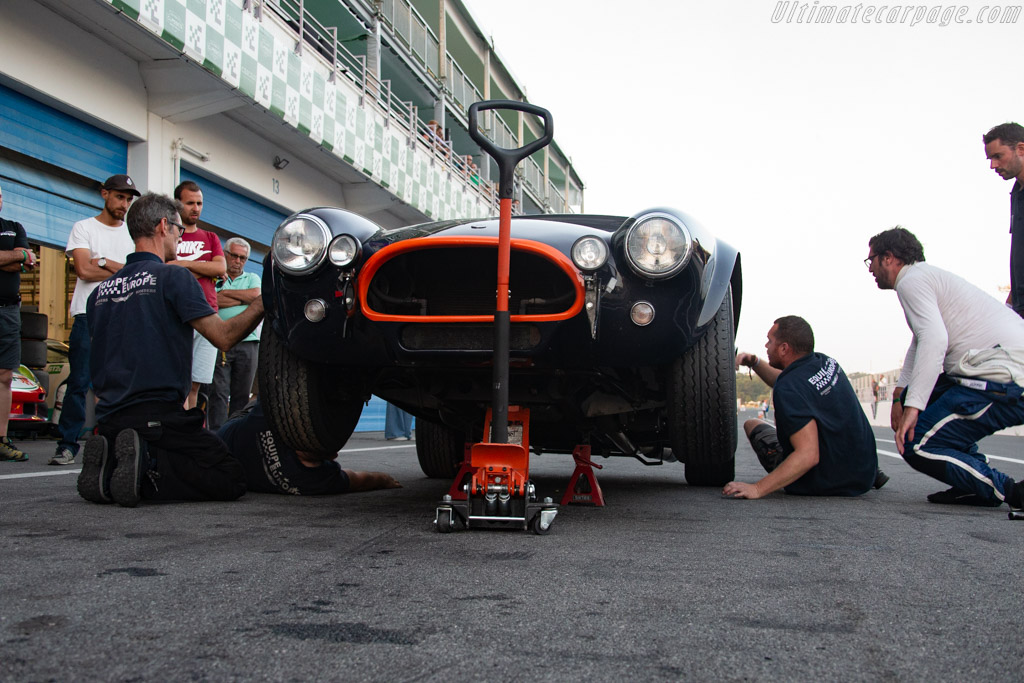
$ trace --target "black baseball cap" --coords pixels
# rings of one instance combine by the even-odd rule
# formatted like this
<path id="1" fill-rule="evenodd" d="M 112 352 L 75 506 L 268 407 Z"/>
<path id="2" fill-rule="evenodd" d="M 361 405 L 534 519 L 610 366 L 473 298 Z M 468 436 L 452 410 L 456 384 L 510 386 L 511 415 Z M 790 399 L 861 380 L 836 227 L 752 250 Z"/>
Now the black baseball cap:
<path id="1" fill-rule="evenodd" d="M 109 177 L 102 185 L 102 189 L 110 191 L 122 191 L 130 193 L 138 197 L 142 194 L 138 191 L 134 182 L 127 174 L 119 174 Z"/>

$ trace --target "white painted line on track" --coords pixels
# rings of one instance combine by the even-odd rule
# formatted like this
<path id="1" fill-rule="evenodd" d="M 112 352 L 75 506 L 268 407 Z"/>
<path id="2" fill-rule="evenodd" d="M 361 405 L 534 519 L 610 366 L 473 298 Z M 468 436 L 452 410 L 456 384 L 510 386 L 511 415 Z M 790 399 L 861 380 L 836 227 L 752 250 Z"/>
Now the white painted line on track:
<path id="1" fill-rule="evenodd" d="M 81 472 L 80 468 L 72 470 L 66 470 L 42 472 L 27 473 L 4 475 L 0 475 L 0 480 L 39 477 L 77 474 Z"/>
<path id="2" fill-rule="evenodd" d="M 371 448 L 344 449 L 339 453 L 348 453 L 372 451 L 389 450 L 404 448 L 415 446 L 415 441 L 411 441 L 400 446 L 371 447 Z"/>

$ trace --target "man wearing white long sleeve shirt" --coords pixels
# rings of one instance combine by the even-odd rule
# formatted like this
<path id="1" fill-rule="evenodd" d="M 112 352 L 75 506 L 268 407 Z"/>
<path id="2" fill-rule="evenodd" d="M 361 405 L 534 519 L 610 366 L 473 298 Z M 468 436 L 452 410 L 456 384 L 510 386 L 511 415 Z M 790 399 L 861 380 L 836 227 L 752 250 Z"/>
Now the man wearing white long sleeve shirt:
<path id="1" fill-rule="evenodd" d="M 1015 509 L 1022 508 L 1024 485 L 989 466 L 986 456 L 978 452 L 977 441 L 1001 429 L 1024 423 L 1024 321 L 1006 306 L 957 275 L 925 263 L 923 247 L 913 234 L 898 226 L 871 237 L 866 263 L 880 289 L 895 289 L 913 336 L 894 394 L 891 422 L 898 451 L 913 468 L 946 483 L 953 488 L 928 496 L 929 502 L 998 506 L 1005 502 Z"/>

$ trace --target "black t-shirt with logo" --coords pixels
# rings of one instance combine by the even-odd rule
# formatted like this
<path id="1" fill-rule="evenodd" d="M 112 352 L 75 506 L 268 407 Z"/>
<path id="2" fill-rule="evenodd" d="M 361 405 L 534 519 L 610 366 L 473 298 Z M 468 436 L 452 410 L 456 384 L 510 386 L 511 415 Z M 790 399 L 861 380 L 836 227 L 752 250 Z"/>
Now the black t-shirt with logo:
<path id="1" fill-rule="evenodd" d="M 92 338 L 90 362 L 93 386 L 98 399 L 96 414 L 99 419 L 132 405 L 152 401 L 184 403 L 190 388 L 193 330 L 189 321 L 214 314 L 196 280 L 187 269 L 165 264 L 156 254 L 137 252 L 128 256 L 124 267 L 97 287 L 89 296 L 87 304 L 87 321 Z"/>
<path id="2" fill-rule="evenodd" d="M 774 388 L 777 431 L 784 455 L 788 457 L 794 451 L 790 438 L 813 418 L 818 426 L 819 463 L 798 480 L 785 488 L 786 493 L 802 495 L 827 495 L 850 496 L 859 495 L 871 489 L 878 464 L 874 435 L 853 388 L 839 364 L 832 358 L 820 353 L 812 353 L 789 365 L 777 378 Z"/>
<path id="3" fill-rule="evenodd" d="M 9 251 L 20 248 L 27 249 L 29 248 L 26 232 L 20 223 L 0 218 L 0 251 Z M 17 302 L 20 292 L 20 272 L 14 272 L 0 271 L 0 304 L 7 305 Z"/>
<path id="4" fill-rule="evenodd" d="M 349 477 L 336 461 L 327 460 L 317 467 L 308 467 L 300 461 L 295 451 L 280 439 L 274 437 L 258 399 L 243 413 L 233 417 L 221 427 L 217 435 L 227 444 L 235 458 L 242 463 L 248 491 L 302 495 L 323 495 L 343 493 L 349 490 Z"/>

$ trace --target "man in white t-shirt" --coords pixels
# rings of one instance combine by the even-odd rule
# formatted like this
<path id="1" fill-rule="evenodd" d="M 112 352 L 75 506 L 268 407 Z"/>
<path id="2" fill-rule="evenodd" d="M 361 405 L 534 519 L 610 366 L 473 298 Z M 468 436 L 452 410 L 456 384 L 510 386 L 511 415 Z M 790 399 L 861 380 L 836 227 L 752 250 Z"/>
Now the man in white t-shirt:
<path id="1" fill-rule="evenodd" d="M 911 467 L 952 487 L 928 496 L 929 503 L 996 506 L 1006 503 L 1015 511 L 1024 507 L 1024 484 L 991 467 L 986 456 L 978 450 L 977 441 L 1004 428 L 1024 423 L 1024 320 L 993 297 L 958 276 L 925 262 L 923 246 L 913 234 L 898 226 L 871 237 L 866 263 L 879 288 L 895 290 L 913 335 L 893 397 L 891 420 L 897 449 Z"/>
<path id="2" fill-rule="evenodd" d="M 105 205 L 99 215 L 76 222 L 71 231 L 65 252 L 72 257 L 77 279 L 70 306 L 69 313 L 73 320 L 69 344 L 70 348 L 69 361 L 70 371 L 58 426 L 59 439 L 54 456 L 49 461 L 49 465 L 73 465 L 79 448 L 78 439 L 85 425 L 86 396 L 91 383 L 90 374 L 90 339 L 86 318 L 86 300 L 99 283 L 115 273 L 124 265 L 127 255 L 134 251 L 134 244 L 123 221 L 134 198 L 141 195 L 129 175 L 119 174 L 110 177 L 102 184 L 100 193 Z"/>

